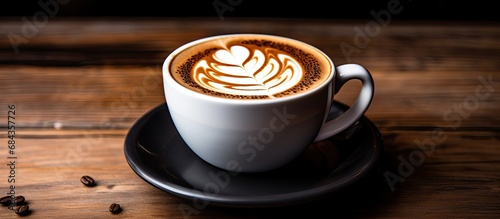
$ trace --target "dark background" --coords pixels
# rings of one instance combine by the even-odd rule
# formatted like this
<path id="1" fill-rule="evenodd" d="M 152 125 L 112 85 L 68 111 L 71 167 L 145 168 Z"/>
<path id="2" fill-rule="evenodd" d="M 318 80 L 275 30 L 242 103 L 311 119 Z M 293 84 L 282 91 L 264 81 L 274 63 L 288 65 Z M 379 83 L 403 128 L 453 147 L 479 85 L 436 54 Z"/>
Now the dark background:
<path id="1" fill-rule="evenodd" d="M 361 1 L 357 0 L 331 1 L 310 0 L 290 1 L 254 0 L 203 0 L 167 1 L 139 0 L 133 1 L 99 0 L 90 0 L 86 1 L 78 0 L 59 0 L 67 3 L 59 6 L 56 17 L 73 17 L 77 16 L 92 17 L 125 17 L 209 17 L 218 18 L 218 14 L 213 4 L 215 2 L 226 4 L 228 9 L 223 15 L 226 20 L 235 17 L 260 17 L 303 18 L 348 19 L 372 19 L 370 11 L 378 11 L 387 9 L 387 4 L 392 1 L 398 2 L 403 7 L 403 11 L 392 18 L 396 20 L 443 20 L 476 21 L 499 21 L 500 10 L 492 4 L 496 1 L 479 0 L 453 1 L 437 0 L 433 1 L 427 0 L 393 0 Z M 11 17 L 32 16 L 42 9 L 38 2 L 55 2 L 58 0 L 10 0 L 4 1 L 0 7 L 0 16 Z M 286 6 L 279 6 L 286 3 Z"/>

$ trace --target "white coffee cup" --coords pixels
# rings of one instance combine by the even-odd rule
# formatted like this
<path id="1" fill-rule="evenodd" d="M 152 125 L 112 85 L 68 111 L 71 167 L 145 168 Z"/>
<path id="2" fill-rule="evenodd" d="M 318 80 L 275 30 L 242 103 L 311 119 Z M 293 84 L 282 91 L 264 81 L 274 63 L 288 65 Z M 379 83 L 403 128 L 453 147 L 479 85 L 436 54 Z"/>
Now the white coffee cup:
<path id="1" fill-rule="evenodd" d="M 174 57 L 196 44 L 223 37 L 241 36 L 242 34 L 230 34 L 210 37 L 199 39 L 181 46 L 170 54 L 163 63 L 163 78 L 166 103 L 175 126 L 180 135 L 193 152 L 207 162 L 217 167 L 234 172 L 259 172 L 272 170 L 284 166 L 299 156 L 309 144 L 326 139 L 342 131 L 358 120 L 368 108 L 372 100 L 374 92 L 374 82 L 368 70 L 357 64 L 347 64 L 335 66 L 332 60 L 325 54 L 311 45 L 285 37 L 257 34 L 243 34 L 249 36 L 261 36 L 270 37 L 274 40 L 291 40 L 316 50 L 331 66 L 328 78 L 323 83 L 316 87 L 299 94 L 270 99 L 231 99 L 214 96 L 194 91 L 178 83 L 172 76 L 170 66 Z M 357 100 L 345 113 L 331 121 L 326 121 L 334 96 L 346 82 L 355 78 L 362 82 L 361 90 Z"/>

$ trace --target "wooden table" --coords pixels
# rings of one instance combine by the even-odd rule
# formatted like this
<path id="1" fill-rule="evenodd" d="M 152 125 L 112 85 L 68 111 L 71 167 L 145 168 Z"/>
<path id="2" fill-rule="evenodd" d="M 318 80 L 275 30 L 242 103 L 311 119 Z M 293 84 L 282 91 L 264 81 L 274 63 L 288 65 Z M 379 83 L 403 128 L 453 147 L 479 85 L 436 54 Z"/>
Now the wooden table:
<path id="1" fill-rule="evenodd" d="M 24 22 L 21 18 L 4 19 L 0 21 L 0 191 L 2 196 L 10 192 L 13 184 L 15 194 L 25 196 L 30 207 L 30 217 L 49 218 L 161 217 L 166 218 L 284 218 L 296 215 L 311 218 L 326 216 L 330 218 L 347 217 L 374 218 L 498 218 L 500 214 L 500 43 L 500 23 L 392 21 L 384 26 L 372 21 L 265 19 L 187 19 L 51 18 L 45 23 Z M 161 68 L 163 61 L 170 52 L 186 42 L 210 35 L 241 32 L 254 32 L 283 35 L 301 40 L 316 46 L 332 57 L 336 64 L 359 63 L 368 68 L 374 76 L 376 94 L 366 116 L 377 125 L 384 139 L 384 156 L 374 173 L 348 190 L 330 198 L 297 206 L 265 209 L 230 209 L 218 207 L 208 207 L 186 215 L 179 209 L 180 203 L 191 203 L 149 185 L 135 174 L 128 165 L 123 153 L 124 139 L 133 122 L 150 109 L 164 102 Z M 360 86 L 355 82 L 351 82 L 338 94 L 338 100 L 352 104 Z M 79 177 L 90 174 L 97 182 L 97 186 L 88 189 L 80 183 Z M 124 207 L 120 215 L 111 215 L 107 207 L 115 201 Z M 9 134 L 15 125 L 15 148 L 11 156 L 8 146 Z M 0 218 L 18 217 L 5 207 L 0 209 Z"/>

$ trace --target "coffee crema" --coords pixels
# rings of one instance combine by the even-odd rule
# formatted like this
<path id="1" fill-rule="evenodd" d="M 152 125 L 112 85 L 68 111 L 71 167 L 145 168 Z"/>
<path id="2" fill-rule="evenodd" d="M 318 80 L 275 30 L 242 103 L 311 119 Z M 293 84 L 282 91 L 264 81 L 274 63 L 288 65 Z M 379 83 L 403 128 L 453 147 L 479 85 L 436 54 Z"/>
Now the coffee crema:
<path id="1" fill-rule="evenodd" d="M 192 90 L 214 96 L 235 99 L 262 99 L 282 97 L 297 94 L 311 89 L 322 83 L 331 74 L 331 67 L 328 59 L 314 48 L 306 44 L 284 38 L 269 36 L 243 35 L 215 39 L 194 45 L 177 54 L 170 66 L 170 70 L 173 77 L 180 84 Z"/>

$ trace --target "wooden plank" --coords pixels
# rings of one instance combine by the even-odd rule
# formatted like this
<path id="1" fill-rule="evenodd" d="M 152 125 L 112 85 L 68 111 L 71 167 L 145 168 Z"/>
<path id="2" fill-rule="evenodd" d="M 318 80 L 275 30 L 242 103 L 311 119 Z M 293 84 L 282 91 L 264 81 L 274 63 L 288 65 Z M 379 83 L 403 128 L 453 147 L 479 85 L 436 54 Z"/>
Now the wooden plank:
<path id="1" fill-rule="evenodd" d="M 37 127 L 82 128 L 101 128 L 105 127 L 126 128 L 149 109 L 165 102 L 160 66 L 97 67 L 99 66 L 81 68 L 65 67 L 49 67 L 18 66 L 14 67 L 0 67 L 0 89 L 2 104 L 0 112 L 5 115 L 7 104 L 15 104 L 18 110 L 19 127 Z M 490 129 L 498 128 L 500 123 L 499 109 L 500 96 L 495 93 L 500 90 L 500 83 L 496 83 L 500 75 L 496 73 L 473 73 L 466 71 L 456 71 L 453 78 L 449 78 L 449 72 L 434 71 L 432 74 L 420 71 L 402 75 L 398 71 L 391 72 L 374 69 L 372 73 L 376 84 L 376 92 L 371 106 L 366 114 L 382 128 L 386 126 L 398 126 L 409 127 L 424 126 L 429 127 L 478 128 L 484 127 Z M 353 103 L 360 87 L 358 83 L 354 81 L 349 83 L 339 92 L 336 99 L 349 105 Z M 485 80 L 492 79 L 492 85 L 483 85 L 481 78 Z M 475 92 L 479 88 L 480 93 Z M 482 99 L 478 98 L 479 93 Z"/>
<path id="2" fill-rule="evenodd" d="M 500 213 L 500 207 L 497 201 L 500 196 L 500 164 L 499 136 L 498 132 L 470 132 L 450 131 L 443 134 L 447 138 L 436 143 L 433 153 L 425 156 L 424 161 L 418 165 L 410 161 L 410 155 L 416 151 L 422 151 L 415 140 L 433 139 L 430 132 L 412 131 L 383 131 L 386 155 L 375 172 L 365 180 L 332 198 L 299 206 L 270 209 L 230 209 L 209 207 L 198 210 L 189 217 L 197 218 L 262 218 L 297 215 L 306 216 L 340 216 L 394 218 L 407 217 L 491 217 Z M 16 151 L 18 157 L 16 169 L 16 193 L 25 196 L 32 210 L 31 217 L 70 217 L 81 218 L 109 217 L 108 206 L 115 201 L 123 206 L 122 217 L 149 216 L 175 218 L 185 218 L 179 208 L 182 204 L 193 207 L 191 202 L 183 200 L 158 190 L 141 179 L 130 169 L 123 156 L 123 142 L 126 130 L 103 131 L 83 129 L 67 130 L 58 130 L 20 129 Z M 404 177 L 404 182 L 396 181 L 393 193 L 383 174 L 390 172 L 399 175 L 400 156 L 414 167 L 414 171 Z M 97 181 L 97 187 L 85 187 L 78 180 L 83 175 L 90 175 Z M 14 215 L 10 210 L 0 209 L 2 217 Z M 0 143 L 7 140 L 5 136 L 0 136 Z M 4 191 L 6 183 L 1 183 Z M 5 157 L 2 162 L 7 162 Z"/>
<path id="3" fill-rule="evenodd" d="M 128 65 L 132 63 L 143 65 L 156 65 L 162 62 L 169 53 L 182 44 L 206 36 L 228 33 L 254 32 L 283 35 L 305 41 L 323 50 L 339 64 L 347 62 L 359 62 L 374 68 L 391 68 L 399 71 L 443 68 L 449 70 L 462 69 L 477 70 L 477 66 L 487 67 L 491 70 L 497 70 L 499 66 L 493 61 L 497 59 L 500 46 L 497 40 L 500 34 L 496 23 L 473 23 L 475 25 L 440 22 L 413 23 L 395 21 L 384 27 L 374 28 L 372 35 L 355 30 L 365 30 L 368 21 L 349 22 L 332 20 L 296 20 L 294 25 L 288 25 L 295 20 L 283 19 L 268 20 L 256 19 L 242 20 L 236 19 L 225 22 L 215 20 L 177 19 L 153 20 L 143 19 L 106 21 L 100 20 L 56 20 L 39 29 L 36 35 L 26 42 L 19 45 L 19 53 L 15 53 L 8 37 L 0 38 L 0 56 L 3 64 L 62 65 L 78 66 L 93 65 Z M 0 35 L 15 33 L 22 36 L 22 22 L 18 20 L 4 21 L 0 31 Z M 349 55 L 341 50 L 342 43 L 352 46 L 353 53 Z"/>
<path id="4" fill-rule="evenodd" d="M 15 104 L 17 108 L 19 127 L 47 127 L 72 128 L 76 127 L 93 128 L 106 128 L 128 127 L 139 116 L 152 107 L 165 101 L 160 73 L 157 67 L 144 67 L 126 67 L 116 68 L 110 67 L 72 68 L 64 67 L 58 68 L 20 67 L 15 69 L 6 67 L 0 70 L 2 101 L 2 108 L 0 112 L 6 112 L 8 104 Z"/>

